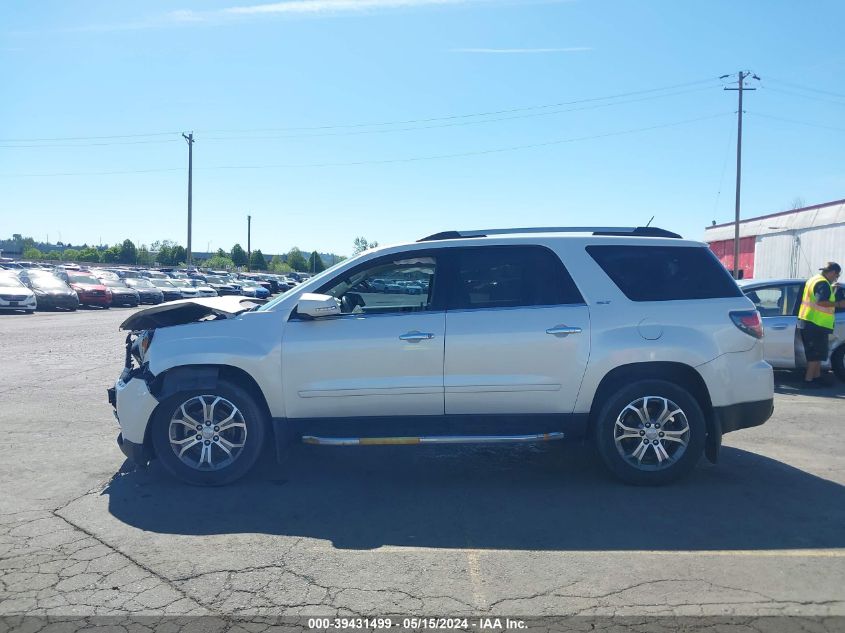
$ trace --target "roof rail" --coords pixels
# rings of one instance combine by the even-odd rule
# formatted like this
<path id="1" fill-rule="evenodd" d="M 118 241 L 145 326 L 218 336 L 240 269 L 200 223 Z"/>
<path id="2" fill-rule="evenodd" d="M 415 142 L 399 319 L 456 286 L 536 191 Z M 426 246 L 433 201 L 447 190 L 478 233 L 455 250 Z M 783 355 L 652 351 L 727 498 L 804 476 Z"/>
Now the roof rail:
<path id="1" fill-rule="evenodd" d="M 420 242 L 466 238 L 485 237 L 495 235 L 505 235 L 529 233 L 591 233 L 596 236 L 621 236 L 660 237 L 681 239 L 682 235 L 656 227 L 527 227 L 521 228 L 493 229 L 462 231 L 445 231 L 430 235 L 417 241 Z"/>

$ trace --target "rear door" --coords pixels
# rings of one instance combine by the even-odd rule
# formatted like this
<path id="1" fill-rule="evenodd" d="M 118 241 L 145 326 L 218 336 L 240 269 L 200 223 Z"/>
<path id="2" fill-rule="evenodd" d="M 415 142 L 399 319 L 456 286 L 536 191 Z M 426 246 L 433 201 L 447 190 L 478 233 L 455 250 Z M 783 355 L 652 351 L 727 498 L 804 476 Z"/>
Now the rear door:
<path id="1" fill-rule="evenodd" d="M 451 414 L 570 413 L 573 409 L 589 355 L 590 335 L 589 311 L 575 285 L 557 255 L 545 247 L 519 245 L 450 249 L 449 288 L 446 318 L 446 344 L 444 370 L 445 412 Z"/>

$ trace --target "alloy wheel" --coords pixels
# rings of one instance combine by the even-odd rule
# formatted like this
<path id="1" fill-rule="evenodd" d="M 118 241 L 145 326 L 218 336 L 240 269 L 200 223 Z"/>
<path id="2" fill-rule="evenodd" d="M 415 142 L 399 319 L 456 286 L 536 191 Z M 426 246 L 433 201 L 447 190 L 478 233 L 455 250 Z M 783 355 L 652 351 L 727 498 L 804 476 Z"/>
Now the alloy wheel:
<path id="1" fill-rule="evenodd" d="M 176 456 L 186 465 L 196 470 L 209 471 L 220 470 L 229 466 L 239 457 L 245 445 L 247 434 L 246 422 L 240 410 L 230 401 L 220 396 L 210 395 L 201 395 L 190 398 L 177 407 L 171 417 L 168 433 L 171 448 Z"/>
<path id="2" fill-rule="evenodd" d="M 690 427 L 686 414 L 676 403 L 662 396 L 644 396 L 631 402 L 622 409 L 614 424 L 614 439 L 617 451 L 628 464 L 640 470 L 649 471 L 663 470 L 670 467 L 678 461 L 685 452 L 690 440 Z"/>

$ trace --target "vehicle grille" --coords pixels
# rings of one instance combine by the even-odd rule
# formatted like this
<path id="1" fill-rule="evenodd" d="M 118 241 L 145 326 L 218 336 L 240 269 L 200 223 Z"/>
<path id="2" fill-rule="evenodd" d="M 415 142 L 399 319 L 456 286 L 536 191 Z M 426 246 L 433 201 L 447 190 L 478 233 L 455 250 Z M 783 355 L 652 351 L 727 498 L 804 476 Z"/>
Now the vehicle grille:
<path id="1" fill-rule="evenodd" d="M 0 299 L 4 301 L 24 301 L 27 297 L 27 295 L 0 295 Z"/>
<path id="2" fill-rule="evenodd" d="M 88 294 L 92 296 L 105 296 L 105 292 L 100 290 L 90 290 Z"/>

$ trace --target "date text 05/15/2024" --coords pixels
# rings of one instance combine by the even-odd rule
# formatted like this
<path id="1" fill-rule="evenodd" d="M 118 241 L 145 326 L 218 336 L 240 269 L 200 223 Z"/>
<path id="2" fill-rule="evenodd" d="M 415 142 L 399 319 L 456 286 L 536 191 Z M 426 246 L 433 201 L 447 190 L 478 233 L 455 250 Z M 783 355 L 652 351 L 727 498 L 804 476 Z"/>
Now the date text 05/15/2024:
<path id="1" fill-rule="evenodd" d="M 332 618 L 308 618 L 307 629 L 314 631 L 377 630 L 400 629 L 410 631 L 439 630 L 476 630 L 494 633 L 500 631 L 527 629 L 525 620 L 518 619 L 494 617 L 480 617 L 476 618 L 458 617 L 336 617 Z"/>

